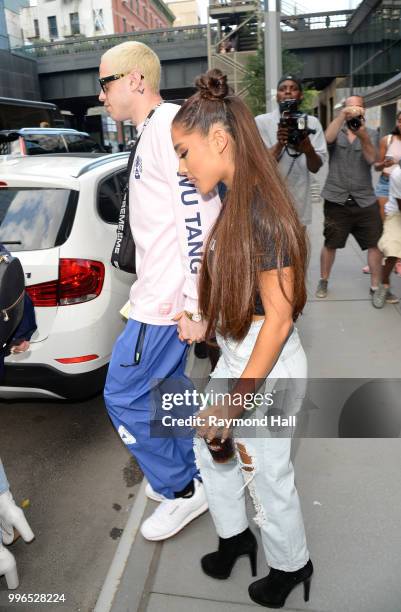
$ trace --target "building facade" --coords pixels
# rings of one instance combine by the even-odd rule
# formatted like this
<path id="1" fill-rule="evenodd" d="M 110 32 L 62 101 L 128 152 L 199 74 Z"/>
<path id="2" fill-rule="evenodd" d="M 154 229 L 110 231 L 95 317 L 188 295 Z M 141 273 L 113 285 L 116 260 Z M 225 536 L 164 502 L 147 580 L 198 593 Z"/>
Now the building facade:
<path id="1" fill-rule="evenodd" d="M 325 125 L 334 118 L 336 109 L 346 97 L 352 94 L 364 96 L 367 109 L 367 121 L 371 127 L 379 129 L 383 134 L 388 133 L 394 128 L 396 115 L 401 108 L 401 0 L 363 0 L 358 7 L 348 25 L 351 45 L 350 50 L 350 67 L 348 76 L 336 80 L 319 95 L 319 115 Z"/>
<path id="2" fill-rule="evenodd" d="M 32 43 L 40 41 L 54 41 L 77 37 L 88 37 L 170 27 L 173 23 L 175 17 L 163 0 L 35 0 L 34 6 L 31 1 L 31 6 L 21 10 L 21 25 L 25 40 Z"/>
<path id="3" fill-rule="evenodd" d="M 4 12 L 7 33 L 8 35 L 10 48 L 19 47 L 23 44 L 23 32 L 21 26 L 21 21 L 20 16 L 22 9 L 29 6 L 29 0 L 3 0 Z"/>
<path id="4" fill-rule="evenodd" d="M 176 18 L 173 24 L 177 27 L 195 25 L 201 24 L 201 8 L 198 0 L 165 0 L 168 6 L 174 14 Z"/>

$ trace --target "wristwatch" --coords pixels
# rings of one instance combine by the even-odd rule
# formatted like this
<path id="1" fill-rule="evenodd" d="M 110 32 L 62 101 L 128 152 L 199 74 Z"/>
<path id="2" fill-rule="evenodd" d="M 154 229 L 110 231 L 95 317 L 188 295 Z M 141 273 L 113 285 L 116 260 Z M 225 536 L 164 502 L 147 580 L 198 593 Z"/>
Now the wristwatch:
<path id="1" fill-rule="evenodd" d="M 199 313 L 193 313 L 185 310 L 184 312 L 188 319 L 189 319 L 195 322 L 201 322 L 202 318 L 201 314 Z"/>

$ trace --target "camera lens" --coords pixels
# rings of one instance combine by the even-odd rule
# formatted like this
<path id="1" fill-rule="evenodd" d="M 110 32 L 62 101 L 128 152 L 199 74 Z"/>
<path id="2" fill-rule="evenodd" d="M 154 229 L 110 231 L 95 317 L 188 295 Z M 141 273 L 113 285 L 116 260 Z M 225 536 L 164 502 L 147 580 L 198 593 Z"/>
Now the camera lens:
<path id="1" fill-rule="evenodd" d="M 356 117 L 354 117 L 348 120 L 347 123 L 348 126 L 351 131 L 357 131 L 362 125 L 362 117 L 360 116 Z"/>

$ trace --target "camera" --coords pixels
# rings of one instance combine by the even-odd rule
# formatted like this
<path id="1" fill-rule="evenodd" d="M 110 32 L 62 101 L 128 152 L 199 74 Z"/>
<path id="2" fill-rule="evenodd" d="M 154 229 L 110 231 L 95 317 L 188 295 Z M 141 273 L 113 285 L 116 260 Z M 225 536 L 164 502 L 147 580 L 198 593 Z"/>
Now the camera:
<path id="1" fill-rule="evenodd" d="M 316 130 L 310 129 L 308 126 L 308 118 L 307 114 L 300 112 L 298 106 L 299 102 L 295 99 L 287 99 L 289 100 L 284 100 L 279 103 L 280 120 L 279 125 L 288 129 L 288 145 L 292 146 L 296 146 L 305 139 L 308 135 L 316 133 Z"/>
<path id="2" fill-rule="evenodd" d="M 363 115 L 358 115 L 360 116 L 353 117 L 350 119 L 346 121 L 346 123 L 349 129 L 354 132 L 358 131 L 363 124 L 364 120 Z"/>

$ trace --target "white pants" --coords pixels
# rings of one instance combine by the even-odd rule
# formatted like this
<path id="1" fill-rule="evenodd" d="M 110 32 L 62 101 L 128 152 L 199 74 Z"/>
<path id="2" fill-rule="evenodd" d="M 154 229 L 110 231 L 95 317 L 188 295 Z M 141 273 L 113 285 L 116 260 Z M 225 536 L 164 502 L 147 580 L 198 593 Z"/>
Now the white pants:
<path id="1" fill-rule="evenodd" d="M 267 562 L 270 567 L 286 571 L 296 571 L 305 565 L 309 559 L 301 510 L 298 496 L 294 483 L 294 471 L 290 458 L 291 438 L 271 438 L 266 430 L 262 437 L 235 439 L 237 457 L 223 464 L 215 463 L 203 439 L 195 439 L 195 454 L 205 488 L 210 510 L 218 536 L 228 538 L 244 531 L 248 526 L 245 498 L 245 484 L 248 488 L 256 510 L 255 522 L 261 529 L 262 541 Z M 217 340 L 222 354 L 211 378 L 238 378 L 242 373 L 251 353 L 263 321 L 253 322 L 245 339 L 240 343 L 217 336 Z M 307 373 L 306 357 L 299 339 L 298 332 L 294 329 L 266 382 L 273 378 L 293 378 L 306 379 Z"/>

